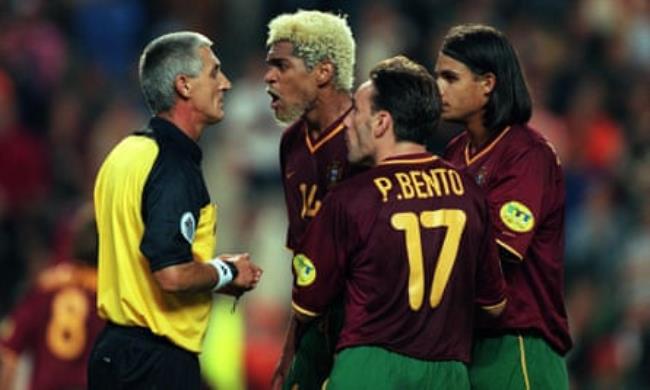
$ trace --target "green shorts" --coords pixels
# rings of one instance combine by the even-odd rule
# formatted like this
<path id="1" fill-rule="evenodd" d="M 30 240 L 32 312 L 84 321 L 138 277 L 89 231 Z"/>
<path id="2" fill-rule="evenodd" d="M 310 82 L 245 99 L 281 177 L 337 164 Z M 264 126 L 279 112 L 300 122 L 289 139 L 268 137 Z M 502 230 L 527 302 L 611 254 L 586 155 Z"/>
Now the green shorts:
<path id="1" fill-rule="evenodd" d="M 495 337 L 486 337 L 476 340 L 473 349 L 472 362 L 469 366 L 469 372 L 472 389 L 483 390 L 527 390 L 532 389 L 565 390 L 569 388 L 567 368 L 564 358 L 549 346 L 543 338 L 530 335 L 506 335 Z"/>
<path id="2" fill-rule="evenodd" d="M 334 304 L 323 317 L 317 319 L 308 324 L 295 353 L 293 362 L 283 385 L 283 390 L 320 390 L 324 382 L 328 377 L 331 371 L 334 359 L 335 348 L 343 323 L 344 310 L 342 301 Z"/>
<path id="3" fill-rule="evenodd" d="M 367 346 L 361 346 L 343 349 L 336 357 L 332 373 L 323 389 L 330 390 L 346 389 L 365 390 L 386 390 L 457 389 L 461 390 L 470 388 L 467 369 L 464 363 L 457 361 L 426 361 L 395 353 L 379 347 Z"/>

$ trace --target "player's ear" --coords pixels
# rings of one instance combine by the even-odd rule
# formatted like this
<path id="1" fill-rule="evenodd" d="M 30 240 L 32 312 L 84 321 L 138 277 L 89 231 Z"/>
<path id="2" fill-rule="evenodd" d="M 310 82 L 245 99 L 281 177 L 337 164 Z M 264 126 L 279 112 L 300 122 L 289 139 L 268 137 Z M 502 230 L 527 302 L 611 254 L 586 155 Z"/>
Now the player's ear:
<path id="1" fill-rule="evenodd" d="M 317 65 L 315 69 L 316 73 L 316 80 L 319 87 L 325 86 L 333 80 L 335 73 L 335 67 L 331 62 L 327 61 L 323 61 Z"/>
<path id="2" fill-rule="evenodd" d="M 189 77 L 185 75 L 180 74 L 175 77 L 174 84 L 177 93 L 184 99 L 189 99 L 191 95 L 191 90 L 192 86 Z"/>
<path id="3" fill-rule="evenodd" d="M 494 73 L 490 72 L 488 72 L 481 76 L 481 85 L 483 89 L 486 96 L 490 94 L 494 89 L 496 84 L 496 77 Z"/>
<path id="4" fill-rule="evenodd" d="M 376 124 L 373 129 L 373 135 L 377 138 L 382 137 L 388 130 L 393 128 L 393 120 L 392 116 L 389 112 L 384 110 L 380 110 L 375 114 L 375 118 Z"/>

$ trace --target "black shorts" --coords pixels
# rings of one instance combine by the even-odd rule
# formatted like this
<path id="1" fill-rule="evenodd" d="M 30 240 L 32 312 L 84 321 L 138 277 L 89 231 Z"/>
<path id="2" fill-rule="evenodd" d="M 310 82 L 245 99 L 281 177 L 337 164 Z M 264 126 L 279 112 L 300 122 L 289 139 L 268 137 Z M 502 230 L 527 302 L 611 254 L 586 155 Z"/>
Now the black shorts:
<path id="1" fill-rule="evenodd" d="M 137 327 L 125 327 L 112 324 L 108 324 L 98 337 L 94 345 L 90 356 L 88 368 L 88 389 L 200 389 L 201 385 L 200 371 L 198 357 L 195 353 L 183 349 L 175 345 L 166 338 L 152 334 L 149 329 Z"/>

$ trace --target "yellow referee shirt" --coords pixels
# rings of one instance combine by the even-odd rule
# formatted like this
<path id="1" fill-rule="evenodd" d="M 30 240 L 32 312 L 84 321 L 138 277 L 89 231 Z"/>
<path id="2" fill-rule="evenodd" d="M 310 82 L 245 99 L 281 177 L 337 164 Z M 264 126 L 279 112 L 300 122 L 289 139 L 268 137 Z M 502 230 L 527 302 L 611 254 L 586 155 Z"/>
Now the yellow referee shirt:
<path id="1" fill-rule="evenodd" d="M 163 268 L 195 260 L 206 261 L 213 257 L 216 243 L 216 206 L 212 204 L 204 182 L 200 165 L 202 154 L 198 145 L 171 123 L 155 116 L 150 122 L 147 130 L 127 137 L 112 150 L 100 168 L 95 184 L 94 198 L 99 237 L 98 292 L 98 308 L 100 316 L 118 325 L 144 327 L 187 350 L 198 353 L 207 325 L 212 299 L 211 292 L 174 294 L 163 292 L 151 274 Z"/>

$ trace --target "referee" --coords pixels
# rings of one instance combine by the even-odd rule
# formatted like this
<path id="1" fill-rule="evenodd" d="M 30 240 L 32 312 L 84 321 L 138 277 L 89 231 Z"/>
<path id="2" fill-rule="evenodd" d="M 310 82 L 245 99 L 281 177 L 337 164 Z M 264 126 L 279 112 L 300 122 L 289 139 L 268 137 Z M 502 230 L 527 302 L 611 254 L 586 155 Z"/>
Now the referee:
<path id="1" fill-rule="evenodd" d="M 139 74 L 142 91 L 153 116 L 146 128 L 127 137 L 113 149 L 102 164 L 95 183 L 94 198 L 99 237 L 98 312 L 109 323 L 95 343 L 89 362 L 88 381 L 89 389 L 200 389 L 200 373 L 198 357 L 208 321 L 213 291 L 238 296 L 256 286 L 263 271 L 250 261 L 248 254 L 224 255 L 213 259 L 216 242 L 216 206 L 211 203 L 201 171 L 202 151 L 196 143 L 206 127 L 223 119 L 223 95 L 231 86 L 211 48 L 212 42 L 205 36 L 192 32 L 176 32 L 159 37 L 146 46 L 140 58 Z"/>

